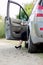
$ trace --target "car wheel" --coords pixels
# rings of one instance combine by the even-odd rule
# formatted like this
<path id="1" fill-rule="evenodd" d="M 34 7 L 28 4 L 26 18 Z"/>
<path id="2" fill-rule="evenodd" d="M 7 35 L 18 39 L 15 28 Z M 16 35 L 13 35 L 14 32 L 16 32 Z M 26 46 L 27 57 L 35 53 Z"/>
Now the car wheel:
<path id="1" fill-rule="evenodd" d="M 28 48 L 28 52 L 32 53 L 36 53 L 37 52 L 37 48 L 36 45 L 33 44 L 31 37 L 29 37 Z"/>

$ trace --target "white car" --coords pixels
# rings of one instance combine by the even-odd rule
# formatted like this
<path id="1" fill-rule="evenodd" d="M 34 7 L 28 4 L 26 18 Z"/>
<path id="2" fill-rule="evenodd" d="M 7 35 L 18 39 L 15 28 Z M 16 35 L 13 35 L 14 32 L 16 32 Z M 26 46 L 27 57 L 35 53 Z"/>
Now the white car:
<path id="1" fill-rule="evenodd" d="M 7 5 L 7 15 L 5 19 L 5 36 L 6 36 L 6 39 L 16 39 L 17 40 L 21 39 L 21 34 L 23 31 L 27 31 L 27 40 L 26 40 L 26 43 L 28 43 L 28 50 L 29 52 L 36 52 L 37 51 L 37 46 L 36 45 L 41 43 L 43 43 L 43 0 L 37 0 L 37 1 L 32 11 L 32 12 L 29 18 L 27 14 L 21 5 L 15 2 L 8 0 L 8 5 Z M 25 15 L 26 15 L 26 21 L 25 20 L 21 20 L 21 19 L 12 19 L 9 14 L 10 12 L 9 12 L 9 9 L 10 7 L 9 6 L 10 6 L 10 3 L 12 3 L 18 5 L 20 7 L 20 11 L 22 10 L 22 11 L 24 11 Z M 30 30 L 30 33 L 28 38 L 28 25 Z M 21 25 L 21 22 L 24 23 L 24 24 L 27 23 L 27 25 Z M 19 12 L 19 17 L 20 17 L 20 12 Z M 12 11 L 12 10 L 11 10 Z M 27 44 L 26 45 L 27 45 Z"/>
<path id="2" fill-rule="evenodd" d="M 30 34 L 28 42 L 28 51 L 31 52 L 37 52 L 37 44 L 39 44 L 43 43 L 43 0 L 37 0 L 37 1 L 33 9 L 32 13 L 29 18 L 29 22 Z"/>

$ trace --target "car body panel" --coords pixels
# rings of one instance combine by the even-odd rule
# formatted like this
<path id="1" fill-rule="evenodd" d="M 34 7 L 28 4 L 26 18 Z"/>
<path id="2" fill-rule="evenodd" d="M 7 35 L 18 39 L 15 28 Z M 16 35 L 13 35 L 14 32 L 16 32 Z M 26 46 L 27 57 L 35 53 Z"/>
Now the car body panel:
<path id="1" fill-rule="evenodd" d="M 40 0 L 37 0 L 36 4 L 33 10 L 31 15 L 30 16 L 29 20 L 31 21 L 29 23 L 30 33 L 33 44 L 38 44 L 43 42 L 43 16 L 41 17 L 36 17 L 36 13 L 38 13 L 38 12 L 42 14 L 43 14 L 43 10 L 37 10 L 38 2 L 39 4 Z"/>

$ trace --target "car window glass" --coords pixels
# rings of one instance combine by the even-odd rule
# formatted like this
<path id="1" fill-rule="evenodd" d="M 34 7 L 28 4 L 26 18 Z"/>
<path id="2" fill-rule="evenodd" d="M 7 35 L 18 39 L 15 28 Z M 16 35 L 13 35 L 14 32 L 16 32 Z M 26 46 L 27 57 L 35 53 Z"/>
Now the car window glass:
<path id="1" fill-rule="evenodd" d="M 27 20 L 27 16 L 21 7 L 20 12 L 20 19 L 26 21 Z"/>
<path id="2" fill-rule="evenodd" d="M 10 7 L 9 14 L 11 18 L 15 18 L 16 20 L 18 13 L 19 15 L 20 6 L 19 6 L 15 4 L 12 4 L 11 2 Z"/>
<path id="3" fill-rule="evenodd" d="M 43 6 L 43 0 L 40 0 L 39 5 Z"/>
<path id="4" fill-rule="evenodd" d="M 42 0 L 41 4 L 43 7 L 43 0 Z"/>

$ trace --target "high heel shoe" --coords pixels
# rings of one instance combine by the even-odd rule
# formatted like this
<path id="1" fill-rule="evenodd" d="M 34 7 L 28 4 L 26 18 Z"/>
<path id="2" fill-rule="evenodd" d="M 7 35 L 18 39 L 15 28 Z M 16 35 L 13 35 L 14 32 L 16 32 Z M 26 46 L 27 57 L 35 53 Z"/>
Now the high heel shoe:
<path id="1" fill-rule="evenodd" d="M 21 44 L 20 46 L 15 46 L 16 49 L 21 48 Z"/>

